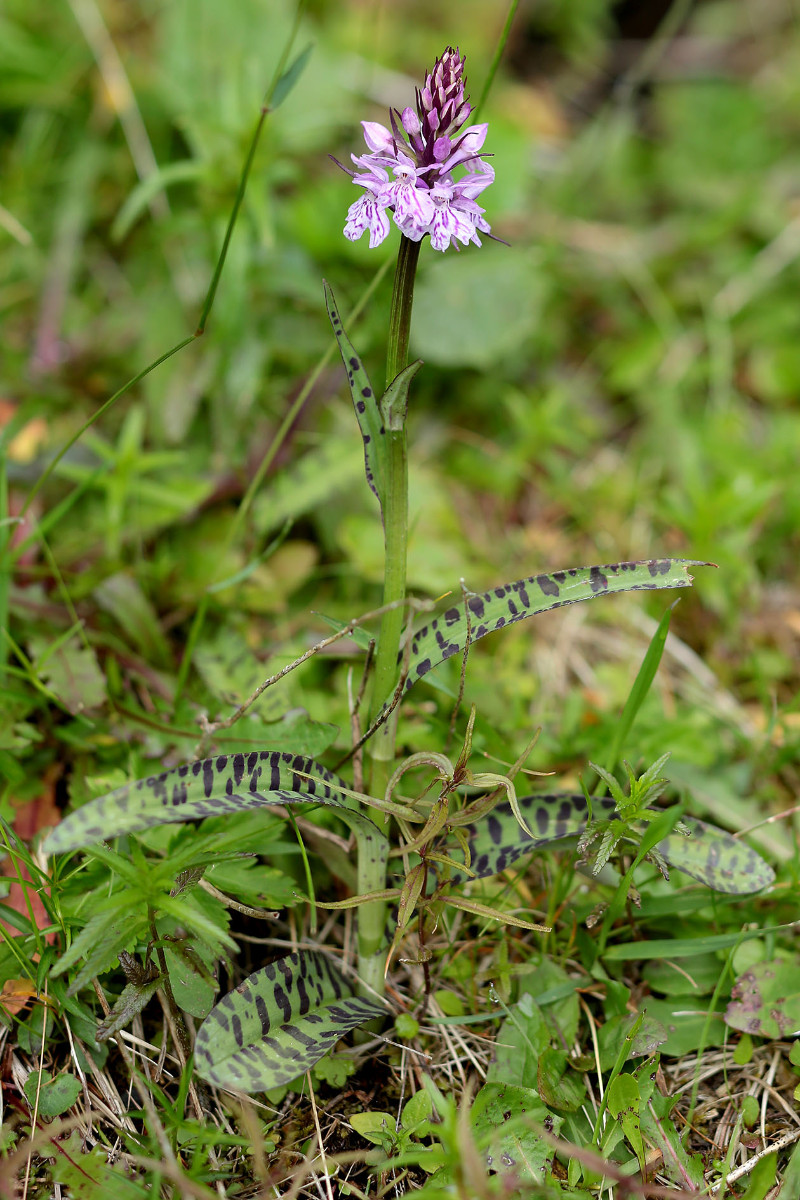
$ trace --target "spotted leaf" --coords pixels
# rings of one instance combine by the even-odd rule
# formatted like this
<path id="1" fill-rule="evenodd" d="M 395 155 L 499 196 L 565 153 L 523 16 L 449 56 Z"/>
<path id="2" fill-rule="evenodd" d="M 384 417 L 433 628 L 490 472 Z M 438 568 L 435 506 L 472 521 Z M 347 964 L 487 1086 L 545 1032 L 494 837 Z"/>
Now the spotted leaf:
<path id="1" fill-rule="evenodd" d="M 715 826 L 690 817 L 683 817 L 682 821 L 688 826 L 691 832 L 689 837 L 673 832 L 660 842 L 658 849 L 668 863 L 714 890 L 731 894 L 747 894 L 761 890 L 774 882 L 775 874 L 771 867 L 746 843 Z"/>
<path id="2" fill-rule="evenodd" d="M 364 446 L 365 470 L 368 484 L 382 505 L 384 495 L 386 471 L 385 428 L 377 399 L 365 369 L 346 333 L 330 286 L 324 281 L 324 291 L 327 310 L 347 375 L 354 407 Z"/>
<path id="3" fill-rule="evenodd" d="M 470 868 L 478 878 L 485 878 L 503 871 L 531 851 L 569 837 L 579 836 L 587 826 L 587 807 L 584 795 L 551 794 L 520 797 L 518 802 L 525 821 L 538 836 L 532 838 L 520 827 L 508 803 L 498 804 L 483 820 L 464 827 L 471 856 Z M 725 831 L 694 818 L 684 817 L 683 822 L 692 830 L 689 837 L 673 832 L 659 843 L 658 849 L 666 862 L 716 891 L 732 894 L 748 894 L 760 890 L 774 882 L 774 873 L 767 863 L 751 848 Z M 608 796 L 591 801 L 594 820 L 609 819 L 615 812 L 615 802 Z M 466 874 L 454 873 L 450 879 L 457 883 L 467 878 Z"/>
<path id="4" fill-rule="evenodd" d="M 317 950 L 290 954 L 256 971 L 212 1009 L 198 1033 L 195 1050 L 195 1065 L 199 1075 L 216 1086 L 251 1093 L 283 1086 L 310 1069 L 350 1030 L 370 1020 L 386 1015 L 382 1005 L 355 995 L 331 960 Z"/>
<path id="5" fill-rule="evenodd" d="M 707 565 L 695 560 L 664 559 L 574 568 L 549 574 L 540 574 L 497 587 L 481 594 L 468 595 L 466 613 L 463 605 L 454 605 L 412 636 L 406 690 L 441 662 L 465 649 L 468 640 L 474 642 L 495 631 L 535 614 L 599 596 L 624 591 L 661 589 L 690 586 L 692 579 L 686 568 L 691 565 Z M 403 664 L 407 650 L 402 650 L 398 662 Z"/>
<path id="6" fill-rule="evenodd" d="M 62 852 L 157 825 L 217 815 L 257 807 L 311 803 L 333 807 L 354 832 L 359 843 L 359 861 L 377 870 L 387 860 L 388 842 L 372 821 L 340 789 L 347 785 L 315 760 L 286 752 L 265 750 L 217 756 L 174 768 L 124 786 L 90 802 L 66 818 L 48 836 L 44 845 L 45 853 Z"/>

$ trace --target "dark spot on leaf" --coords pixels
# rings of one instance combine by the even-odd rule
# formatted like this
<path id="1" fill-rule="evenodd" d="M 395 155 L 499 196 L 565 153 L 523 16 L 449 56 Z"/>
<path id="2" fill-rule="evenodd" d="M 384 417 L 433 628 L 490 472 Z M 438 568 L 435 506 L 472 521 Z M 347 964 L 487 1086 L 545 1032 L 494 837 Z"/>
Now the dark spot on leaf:
<path id="1" fill-rule="evenodd" d="M 502 841 L 503 827 L 501 822 L 498 818 L 495 813 L 490 813 L 487 818 L 487 829 L 492 841 L 496 845 L 500 845 Z"/>
<path id="2" fill-rule="evenodd" d="M 608 579 L 599 567 L 592 567 L 590 573 L 590 583 L 593 593 L 597 594 L 608 589 Z"/>
<path id="3" fill-rule="evenodd" d="M 560 588 L 555 578 L 545 574 L 536 575 L 535 581 L 542 592 L 546 595 L 558 596 L 560 593 Z"/>

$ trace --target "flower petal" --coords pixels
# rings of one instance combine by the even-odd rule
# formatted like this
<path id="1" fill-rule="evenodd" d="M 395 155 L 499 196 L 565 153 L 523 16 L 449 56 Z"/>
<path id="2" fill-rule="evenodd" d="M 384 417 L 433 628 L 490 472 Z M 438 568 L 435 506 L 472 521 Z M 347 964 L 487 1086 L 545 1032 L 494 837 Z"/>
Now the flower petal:
<path id="1" fill-rule="evenodd" d="M 373 195 L 367 192 L 350 206 L 344 231 L 345 237 L 352 241 L 359 240 L 368 228 L 370 233 L 369 244 L 370 248 L 375 248 L 385 239 L 390 230 L 390 223 L 384 209 Z"/>

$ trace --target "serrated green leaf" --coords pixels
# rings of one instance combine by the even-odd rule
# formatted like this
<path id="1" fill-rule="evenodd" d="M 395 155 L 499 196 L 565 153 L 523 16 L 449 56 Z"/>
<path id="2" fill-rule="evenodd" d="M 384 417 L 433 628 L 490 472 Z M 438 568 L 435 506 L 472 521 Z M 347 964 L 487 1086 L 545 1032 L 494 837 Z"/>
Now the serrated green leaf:
<path id="1" fill-rule="evenodd" d="M 529 577 L 468 597 L 469 618 L 462 607 L 454 606 L 412 635 L 406 690 L 440 663 L 463 650 L 468 640 L 472 643 L 504 627 L 539 613 L 611 593 L 639 590 L 649 590 L 690 586 L 692 581 L 687 569 L 690 565 L 707 565 L 697 560 L 664 559 L 635 562 L 624 562 L 576 568 Z M 407 652 L 403 649 L 398 657 L 398 667 L 402 666 Z"/>
<path id="2" fill-rule="evenodd" d="M 65 972 L 81 958 L 85 958 L 85 962 L 68 989 L 68 995 L 74 995 L 97 974 L 109 968 L 117 958 L 121 950 L 130 948 L 147 927 L 147 916 L 136 912 L 125 906 L 124 899 L 118 894 L 113 899 L 113 906 L 110 911 L 101 912 L 92 917 L 65 953 L 52 968 L 52 975 L 57 976 Z"/>
<path id="3" fill-rule="evenodd" d="M 331 960 L 317 950 L 289 954 L 254 973 L 216 1005 L 200 1028 L 195 1049 L 195 1066 L 202 1077 L 216 1086 L 252 1093 L 283 1086 L 311 1068 L 350 1030 L 385 1013 L 383 1007 L 370 1000 L 355 996 Z"/>
<path id="4" fill-rule="evenodd" d="M 586 829 L 588 813 L 586 798 L 582 795 L 557 793 L 519 797 L 518 804 L 527 824 L 539 836 L 532 838 L 521 828 L 508 803 L 499 803 L 483 820 L 463 827 L 468 839 L 471 870 L 476 878 L 485 878 L 502 872 L 530 852 L 566 838 L 580 835 Z M 774 880 L 774 873 L 767 863 L 745 843 L 722 830 L 696 819 L 685 817 L 684 822 L 692 832 L 689 838 L 673 832 L 659 842 L 658 849 L 668 863 L 717 891 L 733 894 L 749 894 L 770 885 Z M 594 797 L 591 803 L 593 821 L 608 819 L 616 809 L 610 797 Z M 450 878 L 458 883 L 468 877 L 456 871 Z M 459 853 L 453 848 L 451 855 Z"/>
<path id="5" fill-rule="evenodd" d="M 331 503 L 334 497 L 356 486 L 363 470 L 363 457 L 353 439 L 332 434 L 317 446 L 311 447 L 296 461 L 277 473 L 267 489 L 254 500 L 252 515 L 254 529 L 263 534 L 268 533 L 326 503 Z"/>
<path id="6" fill-rule="evenodd" d="M 192 657 L 192 663 L 215 698 L 225 704 L 239 705 L 255 692 L 270 672 L 257 659 L 242 633 L 226 624 L 212 637 L 205 638 L 195 646 Z M 285 705 L 277 691 L 266 692 L 259 700 L 258 715 L 264 720 L 276 720 L 283 715 Z"/>

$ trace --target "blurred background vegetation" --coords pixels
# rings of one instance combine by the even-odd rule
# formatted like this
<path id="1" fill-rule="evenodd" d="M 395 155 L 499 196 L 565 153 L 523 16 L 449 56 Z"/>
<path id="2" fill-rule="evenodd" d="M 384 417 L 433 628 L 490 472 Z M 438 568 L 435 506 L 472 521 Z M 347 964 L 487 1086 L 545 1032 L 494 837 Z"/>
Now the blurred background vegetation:
<path id="1" fill-rule="evenodd" d="M 648 759 L 671 749 L 673 779 L 694 793 L 696 811 L 743 821 L 794 795 L 798 741 L 800 365 L 800 28 L 789 0 L 548 1 L 521 4 L 485 111 L 497 180 L 484 199 L 497 242 L 441 257 L 423 248 L 412 350 L 426 361 L 412 393 L 412 586 L 426 595 L 583 563 L 669 555 L 712 560 L 678 607 L 660 688 L 649 697 L 626 756 Z M 379 602 L 381 542 L 342 371 L 332 356 L 285 437 L 275 438 L 305 379 L 331 345 L 320 280 L 327 277 L 346 313 L 395 251 L 395 236 L 374 252 L 341 236 L 354 187 L 332 161 L 363 149 L 358 122 L 405 105 L 436 56 L 450 42 L 466 53 L 472 101 L 478 100 L 507 12 L 498 0 L 311 1 L 296 46 L 314 43 L 306 73 L 267 123 L 206 335 L 138 384 L 73 446 L 9 536 L 1 600 L 8 613 L 0 749 L 3 816 L 47 790 L 59 804 L 192 754 L 200 711 L 216 718 L 325 629 L 311 610 L 347 619 Z M 9 513 L 13 518 L 53 455 L 116 389 L 196 327 L 261 102 L 294 16 L 287 0 L 6 0 L 0 19 L 0 416 Z M 474 649 L 466 699 L 479 705 L 477 746 L 507 762 L 541 723 L 536 765 L 569 776 L 606 743 L 665 598 L 637 595 L 551 615 Z M 337 654 L 291 676 L 236 730 L 257 744 L 284 744 L 299 706 L 325 725 L 319 745 L 349 742 L 345 678 Z M 351 333 L 377 384 L 382 381 L 390 270 Z M 405 724 L 409 745 L 442 747 L 448 725 L 432 691 L 419 689 Z M 253 507 L 234 525 L 238 504 L 266 455 L 271 464 Z"/>

